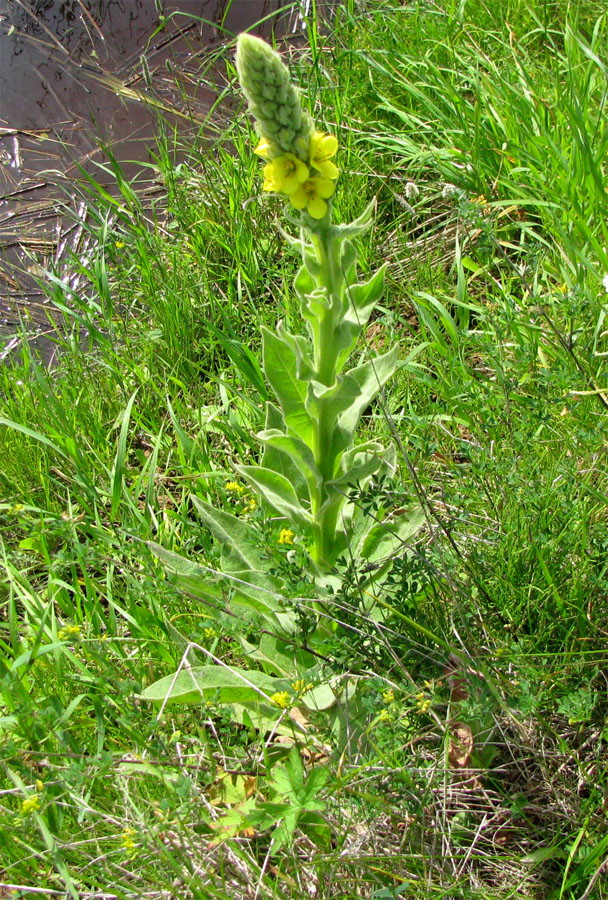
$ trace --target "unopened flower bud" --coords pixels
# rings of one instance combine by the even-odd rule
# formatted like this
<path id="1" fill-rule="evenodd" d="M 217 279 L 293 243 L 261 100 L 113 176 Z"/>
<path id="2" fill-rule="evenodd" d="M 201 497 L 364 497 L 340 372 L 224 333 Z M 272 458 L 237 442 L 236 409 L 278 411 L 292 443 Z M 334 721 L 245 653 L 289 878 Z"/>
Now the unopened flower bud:
<path id="1" fill-rule="evenodd" d="M 270 159 L 287 154 L 293 154 L 306 162 L 314 129 L 310 115 L 302 109 L 299 93 L 290 81 L 288 70 L 277 53 L 263 40 L 248 34 L 240 34 L 237 41 L 236 66 L 241 86 L 249 105 L 250 110 L 256 121 L 256 130 L 266 142 L 265 155 Z"/>

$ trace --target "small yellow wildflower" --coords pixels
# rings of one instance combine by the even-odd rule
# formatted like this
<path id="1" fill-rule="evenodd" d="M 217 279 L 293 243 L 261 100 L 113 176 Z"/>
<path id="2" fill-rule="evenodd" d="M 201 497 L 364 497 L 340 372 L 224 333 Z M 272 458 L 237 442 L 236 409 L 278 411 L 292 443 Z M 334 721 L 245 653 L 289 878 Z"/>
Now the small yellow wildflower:
<path id="1" fill-rule="evenodd" d="M 227 481 L 225 485 L 226 491 L 241 494 L 245 492 L 245 487 L 234 481 Z"/>
<path id="2" fill-rule="evenodd" d="M 382 709 L 377 717 L 377 721 L 382 722 L 387 722 L 392 721 L 392 716 L 390 712 L 386 709 Z"/>
<path id="3" fill-rule="evenodd" d="M 279 534 L 278 543 L 282 545 L 293 545 L 294 543 L 295 532 L 292 530 L 287 528 L 283 528 Z"/>
<path id="4" fill-rule="evenodd" d="M 331 161 L 331 157 L 335 156 L 338 148 L 338 141 L 336 137 L 331 135 L 316 131 L 311 138 L 310 149 L 310 166 L 318 171 L 323 178 L 330 179 L 336 179 L 339 174 L 339 170 L 335 164 Z"/>
<path id="5" fill-rule="evenodd" d="M 10 512 L 13 514 L 18 514 L 23 511 L 24 507 L 24 505 L 20 503 L 15 503 L 11 508 Z"/>
<path id="6" fill-rule="evenodd" d="M 246 501 L 245 506 L 245 512 L 254 512 L 257 507 L 257 501 L 253 496 Z"/>
<path id="7" fill-rule="evenodd" d="M 264 167 L 264 179 L 263 190 L 279 192 L 289 195 L 293 194 L 309 177 L 309 168 L 293 154 L 288 153 L 274 159 Z"/>
<path id="8" fill-rule="evenodd" d="M 22 801 L 20 809 L 21 815 L 26 816 L 35 811 L 39 811 L 41 807 L 39 794 L 33 793 Z"/>
<path id="9" fill-rule="evenodd" d="M 290 695 L 287 691 L 283 691 L 274 693 L 270 698 L 274 704 L 284 709 L 288 707 L 290 703 Z"/>
<path id="10" fill-rule="evenodd" d="M 81 631 L 80 626 L 68 624 L 60 629 L 58 633 L 58 640 L 66 640 L 72 637 L 76 637 L 80 636 Z"/>
<path id="11" fill-rule="evenodd" d="M 430 707 L 432 702 L 431 699 L 427 698 L 423 692 L 416 694 L 417 706 L 417 711 L 423 714 L 427 712 Z"/>
<path id="12" fill-rule="evenodd" d="M 44 790 L 44 784 L 41 779 L 37 779 L 35 784 L 37 792 L 40 793 Z"/>
<path id="13" fill-rule="evenodd" d="M 215 637 L 217 633 L 215 629 L 212 627 L 208 627 L 203 630 L 203 635 L 206 640 L 211 640 Z"/>
<path id="14" fill-rule="evenodd" d="M 123 248 L 125 245 L 126 244 L 122 241 L 116 241 L 115 243 L 115 247 L 119 249 Z"/>
<path id="15" fill-rule="evenodd" d="M 395 701 L 395 697 L 393 689 L 389 689 L 383 692 L 382 697 L 383 702 L 387 705 Z"/>
<path id="16" fill-rule="evenodd" d="M 123 830 L 121 838 L 122 849 L 126 851 L 131 856 L 136 850 L 136 845 L 134 839 L 136 832 L 132 827 L 127 826 Z"/>
<path id="17" fill-rule="evenodd" d="M 293 682 L 291 686 L 296 693 L 301 694 L 305 693 L 309 691 L 313 688 L 313 683 L 311 682 L 306 683 L 305 679 L 301 678 Z"/>
<path id="18" fill-rule="evenodd" d="M 317 176 L 313 176 L 301 184 L 294 192 L 290 194 L 289 198 L 294 207 L 299 210 L 305 209 L 312 218 L 317 219 L 321 219 L 326 215 L 328 207 L 326 200 L 332 196 L 335 190 L 335 183 L 329 179 Z"/>

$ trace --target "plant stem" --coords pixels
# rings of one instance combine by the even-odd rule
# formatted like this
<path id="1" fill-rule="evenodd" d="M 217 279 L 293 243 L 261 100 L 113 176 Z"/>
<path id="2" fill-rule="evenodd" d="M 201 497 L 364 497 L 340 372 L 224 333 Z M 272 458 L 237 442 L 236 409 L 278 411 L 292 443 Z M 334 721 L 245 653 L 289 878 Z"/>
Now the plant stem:
<path id="1" fill-rule="evenodd" d="M 320 267 L 316 277 L 318 285 L 325 291 L 326 305 L 317 327 L 313 329 L 315 380 L 326 387 L 334 386 L 337 378 L 336 364 L 338 355 L 336 336 L 336 327 L 340 319 L 344 277 L 339 266 L 339 245 L 328 215 L 327 219 L 308 227 Z M 314 423 L 314 454 L 317 467 L 322 476 L 312 501 L 314 545 L 312 555 L 315 562 L 322 568 L 330 568 L 336 535 L 337 505 L 326 502 L 332 498 L 332 490 L 328 485 L 334 479 L 335 457 L 334 441 L 335 417 L 330 408 L 329 401 L 320 398 L 319 411 Z"/>

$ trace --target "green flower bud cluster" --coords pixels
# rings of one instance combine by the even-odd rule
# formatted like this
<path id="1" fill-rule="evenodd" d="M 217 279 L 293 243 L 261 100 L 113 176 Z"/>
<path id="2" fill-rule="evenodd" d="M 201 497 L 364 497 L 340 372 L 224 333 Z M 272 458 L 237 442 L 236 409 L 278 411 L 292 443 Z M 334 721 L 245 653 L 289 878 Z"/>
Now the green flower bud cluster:
<path id="1" fill-rule="evenodd" d="M 288 70 L 277 53 L 262 39 L 246 34 L 240 34 L 237 42 L 236 65 L 240 83 L 249 105 L 250 110 L 256 121 L 256 132 L 268 142 L 268 159 L 290 153 L 302 160 L 307 160 L 310 142 L 314 129 L 311 117 L 302 107 L 298 90 L 291 84 Z"/>

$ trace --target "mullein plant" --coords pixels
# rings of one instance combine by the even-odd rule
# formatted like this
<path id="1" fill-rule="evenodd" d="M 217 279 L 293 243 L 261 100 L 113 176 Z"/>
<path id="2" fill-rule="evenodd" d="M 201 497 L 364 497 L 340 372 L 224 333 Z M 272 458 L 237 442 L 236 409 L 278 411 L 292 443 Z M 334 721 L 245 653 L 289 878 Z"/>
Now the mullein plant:
<path id="1" fill-rule="evenodd" d="M 258 140 L 254 152 L 264 160 L 262 189 L 286 197 L 286 220 L 300 229 L 298 237 L 282 234 L 301 253 L 302 263 L 293 283 L 307 326 L 308 335 L 291 334 L 280 321 L 275 332 L 262 326 L 264 373 L 277 401 L 266 403 L 265 427 L 257 436 L 264 447 L 260 465 L 236 466 L 237 473 L 260 498 L 263 506 L 287 526 L 309 553 L 311 573 L 320 589 L 332 580 L 330 574 L 341 556 L 376 564 L 382 555 L 387 556 L 419 523 L 416 515 L 392 526 L 360 513 L 349 497 L 380 472 L 395 472 L 395 452 L 372 440 L 355 445 L 355 434 L 361 416 L 399 365 L 397 347 L 346 370 L 346 364 L 384 289 L 385 265 L 367 281 L 357 281 L 355 249 L 352 240 L 369 229 L 373 221 L 374 201 L 355 221 L 344 225 L 332 222 L 332 201 L 340 171 L 334 161 L 338 150 L 337 137 L 317 130 L 278 53 L 260 38 L 241 33 L 237 41 L 236 64 L 239 81 L 255 123 Z M 244 522 L 235 518 L 230 528 L 225 513 L 199 501 L 196 505 L 210 529 L 233 558 L 242 542 Z"/>
<path id="2" fill-rule="evenodd" d="M 397 347 L 346 369 L 347 363 L 383 291 L 385 266 L 365 281 L 358 281 L 353 240 L 372 226 L 374 203 L 349 225 L 332 222 L 332 202 L 340 170 L 336 166 L 337 138 L 316 129 L 279 55 L 261 39 L 243 33 L 238 38 L 236 60 L 238 76 L 254 120 L 258 139 L 254 152 L 263 159 L 263 190 L 283 196 L 287 202 L 285 217 L 300 230 L 298 236 L 283 235 L 301 254 L 302 263 L 293 283 L 307 326 L 307 334 L 292 334 L 279 322 L 275 332 L 263 327 L 263 370 L 276 400 L 266 404 L 264 429 L 257 435 L 263 447 L 260 465 L 241 465 L 234 468 L 277 523 L 277 543 L 301 546 L 315 598 L 301 603 L 316 614 L 318 625 L 307 633 L 308 647 L 325 640 L 332 628 L 329 603 L 339 584 L 338 570 L 341 557 L 360 564 L 360 588 L 367 585 L 366 596 L 374 596 L 369 584 L 390 564 L 391 556 L 419 529 L 423 515 L 416 509 L 380 521 L 380 514 L 366 515 L 352 498 L 375 475 L 396 471 L 396 453 L 373 440 L 355 443 L 356 430 L 361 417 L 399 365 Z M 315 658 L 293 652 L 298 617 L 283 599 L 287 586 L 270 568 L 256 528 L 246 520 L 193 496 L 197 511 L 221 549 L 221 577 L 214 582 L 211 572 L 155 545 L 153 549 L 175 574 L 183 587 L 222 615 L 228 601 L 231 615 L 263 624 L 258 646 L 251 644 L 252 627 L 241 641 L 248 657 L 259 662 L 275 680 L 262 690 L 259 671 L 242 672 L 235 689 L 239 704 L 250 689 L 253 701 L 291 694 L 298 680 L 279 686 L 278 676 L 315 681 Z M 144 692 L 148 700 L 165 701 L 168 690 L 177 699 L 197 700 L 198 693 L 220 686 L 226 699 L 230 693 L 229 677 L 214 665 L 192 670 L 178 685 L 175 675 L 161 680 Z M 312 691 L 307 702 L 319 709 L 319 693 Z M 336 700 L 332 691 L 321 693 L 327 706 Z"/>
<path id="3" fill-rule="evenodd" d="M 351 240 L 366 231 L 373 222 L 373 202 L 354 223 L 340 225 L 332 223 L 332 201 L 340 171 L 334 161 L 339 147 L 336 137 L 316 129 L 279 55 L 265 41 L 242 33 L 237 42 L 236 64 L 240 84 L 252 114 L 259 139 L 254 152 L 263 158 L 263 190 L 284 196 L 287 200 L 286 219 L 300 229 L 297 237 L 284 236 L 301 253 L 302 264 L 293 283 L 307 324 L 308 335 L 291 334 L 280 322 L 275 333 L 263 327 L 263 370 L 277 401 L 267 404 L 265 429 L 257 435 L 264 448 L 260 466 L 237 466 L 237 471 L 273 513 L 283 518 L 308 548 L 314 573 L 320 582 L 345 552 L 363 558 L 385 540 L 388 530 L 369 519 L 355 524 L 356 508 L 347 498 L 355 486 L 361 487 L 378 471 L 395 468 L 395 454 L 373 440 L 353 445 L 359 419 L 398 365 L 397 348 L 346 370 L 347 362 L 383 291 L 385 266 L 366 281 L 357 281 L 356 253 Z"/>

